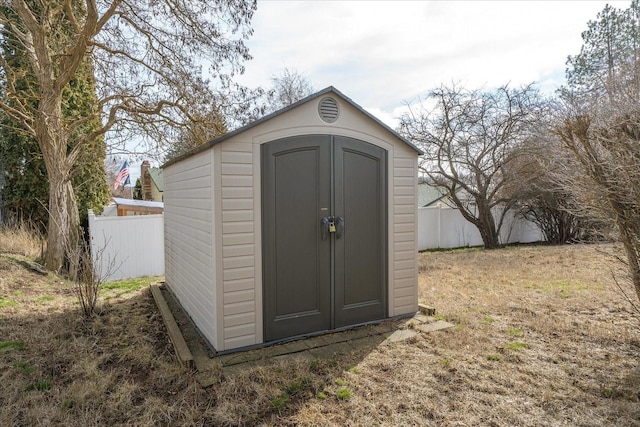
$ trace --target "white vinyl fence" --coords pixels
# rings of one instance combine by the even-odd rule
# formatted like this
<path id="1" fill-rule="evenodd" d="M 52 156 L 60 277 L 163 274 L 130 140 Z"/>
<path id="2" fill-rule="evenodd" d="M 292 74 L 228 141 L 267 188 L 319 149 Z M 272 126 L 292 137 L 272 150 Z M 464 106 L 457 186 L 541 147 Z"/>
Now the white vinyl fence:
<path id="1" fill-rule="evenodd" d="M 164 215 L 149 215 L 97 217 L 90 210 L 89 215 L 89 226 L 95 274 L 104 281 L 110 281 L 136 277 L 164 275 Z M 483 244 L 481 237 L 476 227 L 463 218 L 458 210 L 445 205 L 418 208 L 418 250 L 472 246 L 479 246 Z M 544 240 L 543 234 L 534 223 L 508 213 L 501 232 L 501 243 L 526 243 Z"/>
<path id="2" fill-rule="evenodd" d="M 91 248 L 94 265 L 94 273 L 104 281 L 111 281 L 135 277 L 164 275 L 164 222 L 163 215 L 147 215 L 104 217 L 97 217 L 89 210 L 89 227 L 91 239 Z"/>
<path id="3" fill-rule="evenodd" d="M 418 250 L 442 248 L 451 248 L 471 246 L 479 246 L 483 244 L 480 234 L 475 226 L 469 222 L 460 214 L 459 210 L 445 205 L 436 205 L 438 206 L 422 207 L 418 208 Z M 528 243 L 544 240 L 543 234 L 534 223 L 508 212 L 505 217 L 500 236 L 500 242 L 504 244 L 509 243 Z"/>

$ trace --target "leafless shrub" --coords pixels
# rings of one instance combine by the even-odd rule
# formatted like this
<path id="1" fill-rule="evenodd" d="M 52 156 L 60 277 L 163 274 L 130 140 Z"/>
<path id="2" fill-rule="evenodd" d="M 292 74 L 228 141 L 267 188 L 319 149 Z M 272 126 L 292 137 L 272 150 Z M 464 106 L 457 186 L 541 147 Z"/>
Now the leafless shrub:
<path id="1" fill-rule="evenodd" d="M 578 206 L 581 212 L 610 225 L 616 232 L 618 240 L 622 243 L 629 279 L 640 299 L 640 117 L 635 104 L 619 105 L 614 108 L 574 112 L 566 115 L 564 121 L 556 129 L 556 133 L 563 145 L 573 157 L 573 162 L 568 165 L 563 178 L 574 195 L 580 202 Z"/>
<path id="2" fill-rule="evenodd" d="M 506 173 L 510 178 L 508 191 L 515 195 L 517 200 L 516 208 L 520 215 L 537 225 L 543 234 L 547 243 L 558 244 L 583 241 L 594 241 L 601 240 L 602 232 L 606 230 L 606 226 L 583 212 L 576 209 L 578 201 L 565 182 L 565 173 L 557 173 L 558 169 L 564 171 L 567 163 L 572 163 L 567 152 L 551 136 L 546 127 L 522 147 L 523 155 L 519 156 L 518 163 L 515 167 L 508 166 Z"/>
<path id="3" fill-rule="evenodd" d="M 74 282 L 74 291 L 77 297 L 84 317 L 89 318 L 96 314 L 98 306 L 98 299 L 102 285 L 105 281 L 117 268 L 116 259 L 109 258 L 106 262 L 102 262 L 109 241 L 108 239 L 103 247 L 95 249 L 95 253 L 93 253 L 89 244 L 85 241 L 78 245 L 68 246 L 67 258 L 70 263 L 69 273 L 70 277 Z M 73 251 L 68 248 L 74 247 Z M 97 269 L 97 265 L 102 266 Z"/>
<path id="4" fill-rule="evenodd" d="M 560 89 L 559 94 L 562 102 L 554 132 L 563 148 L 569 153 L 570 160 L 562 174 L 568 188 L 579 201 L 580 211 L 610 226 L 615 232 L 624 249 L 624 263 L 627 268 L 628 278 L 640 299 L 640 73 L 640 61 L 638 57 L 638 41 L 640 1 L 634 0 L 628 9 L 624 10 L 608 5 L 597 15 L 596 19 L 588 22 L 588 29 L 582 33 L 583 44 L 578 55 L 569 57 L 567 63 L 567 86 Z"/>
<path id="5" fill-rule="evenodd" d="M 80 249 L 82 252 L 79 257 L 83 265 L 80 274 L 77 278 L 74 285 L 74 290 L 78 299 L 84 317 L 90 317 L 95 314 L 99 295 L 101 282 L 93 273 L 92 269 L 93 263 L 90 252 L 85 246 Z"/>

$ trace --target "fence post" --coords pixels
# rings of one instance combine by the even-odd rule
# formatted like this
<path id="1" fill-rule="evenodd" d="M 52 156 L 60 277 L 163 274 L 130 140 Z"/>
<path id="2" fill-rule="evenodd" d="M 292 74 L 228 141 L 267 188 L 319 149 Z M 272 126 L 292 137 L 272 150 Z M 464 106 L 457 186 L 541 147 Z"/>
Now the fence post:
<path id="1" fill-rule="evenodd" d="M 438 248 L 441 248 L 442 242 L 441 243 L 442 237 L 441 238 L 442 228 L 441 222 L 442 210 L 442 204 L 436 204 L 437 208 L 438 217 L 437 215 L 438 221 L 437 219 L 438 239 Z"/>
<path id="2" fill-rule="evenodd" d="M 96 218 L 94 213 L 92 209 L 88 209 L 88 221 L 90 245 L 91 252 L 93 253 L 93 234 L 95 231 L 96 222 Z"/>

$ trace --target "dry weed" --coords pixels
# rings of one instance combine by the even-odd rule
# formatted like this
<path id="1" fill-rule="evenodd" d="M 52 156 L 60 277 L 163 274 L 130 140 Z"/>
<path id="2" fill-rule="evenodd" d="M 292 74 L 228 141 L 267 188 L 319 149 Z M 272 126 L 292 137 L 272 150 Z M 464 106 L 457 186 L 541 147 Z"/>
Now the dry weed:
<path id="1" fill-rule="evenodd" d="M 83 321 L 70 284 L 53 276 L 43 277 L 30 273 L 9 256 L 0 257 L 0 341 L 8 344 L 0 350 L 0 417 L 5 425 L 296 425 L 547 426 L 640 426 L 640 321 L 611 279 L 611 269 L 617 265 L 601 252 L 602 247 L 577 245 L 565 247 L 523 247 L 492 251 L 471 250 L 420 254 L 420 300 L 436 307 L 438 316 L 456 323 L 455 329 L 419 335 L 415 339 L 396 343 L 374 342 L 366 348 L 315 361 L 297 360 L 265 361 L 234 374 L 221 374 L 219 383 L 202 390 L 193 373 L 177 367 L 161 320 L 146 288 L 112 296 L 99 316 Z"/>
<path id="2" fill-rule="evenodd" d="M 24 222 L 21 222 L 13 225 L 4 225 L 0 224 L 0 252 L 16 254 L 24 256 L 33 260 L 41 258 L 44 250 L 44 239 L 42 235 L 36 228 Z"/>

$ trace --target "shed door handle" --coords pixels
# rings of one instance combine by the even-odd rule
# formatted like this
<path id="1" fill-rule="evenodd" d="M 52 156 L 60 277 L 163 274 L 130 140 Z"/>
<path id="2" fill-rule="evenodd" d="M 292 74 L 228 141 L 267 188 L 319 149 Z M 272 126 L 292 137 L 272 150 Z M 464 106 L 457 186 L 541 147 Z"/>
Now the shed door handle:
<path id="1" fill-rule="evenodd" d="M 341 238 L 344 231 L 345 223 L 344 218 L 340 216 L 338 218 L 337 216 L 335 220 L 336 224 L 336 237 L 337 239 Z"/>
<path id="2" fill-rule="evenodd" d="M 323 240 L 325 240 L 327 237 L 329 230 L 330 218 L 328 217 L 324 217 L 322 218 L 321 219 L 322 239 Z"/>

